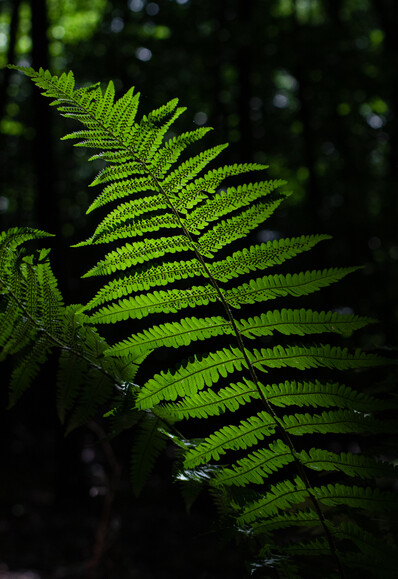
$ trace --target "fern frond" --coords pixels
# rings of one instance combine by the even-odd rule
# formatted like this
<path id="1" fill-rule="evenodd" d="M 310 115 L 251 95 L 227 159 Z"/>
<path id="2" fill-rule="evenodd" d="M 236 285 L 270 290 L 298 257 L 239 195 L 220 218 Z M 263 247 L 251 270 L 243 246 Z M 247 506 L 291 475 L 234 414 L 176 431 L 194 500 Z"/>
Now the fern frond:
<path id="1" fill-rule="evenodd" d="M 278 187 L 287 183 L 281 180 L 275 180 L 269 181 L 245 184 L 236 188 L 232 187 L 225 190 L 222 190 L 205 204 L 190 212 L 190 214 L 185 220 L 185 225 L 188 230 L 195 233 L 204 228 L 212 221 L 219 220 L 222 216 L 237 210 L 238 209 L 249 205 L 254 201 L 268 195 Z"/>
<path id="2" fill-rule="evenodd" d="M 330 312 L 319 312 L 303 309 L 298 310 L 286 309 L 270 311 L 260 316 L 256 316 L 247 320 L 240 320 L 236 323 L 241 334 L 249 338 L 272 335 L 275 330 L 285 335 L 291 335 L 293 334 L 303 336 L 307 334 L 312 334 L 328 332 L 340 333 L 346 336 L 352 334 L 352 332 L 365 326 L 375 321 L 369 318 L 360 317 L 355 315 L 346 315 Z"/>
<path id="3" fill-rule="evenodd" d="M 84 310 L 92 309 L 108 301 L 112 301 L 137 292 L 150 289 L 151 287 L 168 285 L 171 282 L 192 277 L 201 276 L 206 277 L 207 273 L 203 269 L 199 261 L 195 260 L 166 262 L 160 264 L 152 267 L 142 268 L 136 268 L 134 274 L 113 280 L 100 289 L 96 295 L 84 308 Z"/>
<path id="4" fill-rule="evenodd" d="M 317 236 L 304 236 L 297 238 L 275 240 L 240 250 L 222 260 L 210 263 L 209 268 L 215 279 L 222 281 L 227 281 L 242 274 L 249 273 L 258 269 L 265 269 L 272 266 L 281 264 L 288 259 L 290 259 L 303 252 L 308 251 L 321 241 L 331 238 L 325 234 Z"/>
<path id="5" fill-rule="evenodd" d="M 254 399 L 260 399 L 260 391 L 253 382 L 246 379 L 242 382 L 234 384 L 230 384 L 228 387 L 222 388 L 216 392 L 210 389 L 196 393 L 190 396 L 185 396 L 184 399 L 172 405 L 167 405 L 168 410 L 179 420 L 186 418 L 205 418 L 218 415 L 228 410 L 232 412 L 236 411 L 240 407 Z"/>
<path id="6" fill-rule="evenodd" d="M 229 322 L 220 316 L 205 318 L 195 318 L 197 317 L 184 318 L 179 321 L 167 323 L 152 327 L 132 336 L 129 338 L 112 346 L 106 353 L 108 355 L 114 355 L 123 356 L 133 352 L 140 353 L 160 347 L 164 346 L 178 348 L 182 346 L 188 346 L 192 341 L 201 340 L 205 340 L 211 337 L 222 335 L 231 334 L 233 331 Z"/>
<path id="7" fill-rule="evenodd" d="M 369 487 L 350 486 L 337 483 L 314 488 L 313 491 L 317 498 L 324 504 L 330 506 L 336 506 L 345 505 L 352 508 L 364 509 L 369 511 L 388 510 L 398 510 L 398 503 L 396 495 L 391 492 Z"/>
<path id="8" fill-rule="evenodd" d="M 278 274 L 255 279 L 248 284 L 246 283 L 226 291 L 225 294 L 226 299 L 232 307 L 239 308 L 241 304 L 254 304 L 255 302 L 268 300 L 289 295 L 296 297 L 308 295 L 320 289 L 340 280 L 348 274 L 358 270 L 353 266 L 352 268 L 336 268 L 303 272 L 296 274 L 288 274 L 284 275 Z"/>
<path id="9" fill-rule="evenodd" d="M 174 237 L 155 239 L 148 239 L 142 242 L 134 242 L 134 244 L 128 244 L 118 249 L 107 254 L 104 259 L 86 273 L 83 277 L 88 277 L 96 275 L 108 275 L 119 271 L 123 271 L 136 265 L 141 264 L 148 260 L 155 259 L 161 257 L 167 253 L 173 253 L 192 250 L 191 242 L 183 235 L 173 236 Z"/>
<path id="10" fill-rule="evenodd" d="M 285 431 L 291 435 L 298 436 L 316 433 L 324 434 L 335 433 L 358 433 L 369 434 L 377 432 L 381 432 L 390 433 L 394 432 L 394 425 L 391 421 L 381 420 L 377 420 L 371 416 L 355 411 L 341 409 L 336 411 L 325 411 L 318 415 L 313 415 L 308 413 L 283 416 L 280 420 Z"/>
<path id="11" fill-rule="evenodd" d="M 326 235 L 305 236 L 262 243 L 232 252 L 228 249 L 268 219 L 289 194 L 278 190 L 284 181 L 261 181 L 229 187 L 224 180 L 267 168 L 260 164 L 238 164 L 208 169 L 227 145 L 219 145 L 181 158 L 182 152 L 205 136 L 209 129 L 200 128 L 166 140 L 170 127 L 183 111 L 176 98 L 137 120 L 139 94 L 132 89 L 116 101 L 113 82 L 102 91 L 99 85 L 75 90 L 73 74 L 58 76 L 23 68 L 63 115 L 80 122 L 84 128 L 64 137 L 98 150 L 91 158 L 109 162 L 91 183 L 103 187 L 87 211 L 112 204 L 87 240 L 76 245 L 115 244 L 84 276 L 112 276 L 88 304 L 65 309 L 44 251 L 34 257 L 18 252 L 12 237 L 0 237 L 0 320 L 3 324 L 0 339 L 4 355 L 18 351 L 24 358 L 15 377 L 15 391 L 23 390 L 36 373 L 36 366 L 53 347 L 61 350 L 58 403 L 61 416 L 70 415 L 69 429 L 105 407 L 117 383 L 122 397 L 111 412 L 117 417 L 129 416 L 131 426 L 143 419 L 132 464 L 138 473 L 134 488 L 138 492 L 166 438 L 175 441 L 183 467 L 179 477 L 209 485 L 236 524 L 265 542 L 259 552 L 262 567 L 279 566 L 279 574 L 290 578 L 306 576 L 301 559 L 314 555 L 325 555 L 342 578 L 344 565 L 362 568 L 367 532 L 350 526 L 354 509 L 375 514 L 391 506 L 392 495 L 370 487 L 327 483 L 331 480 L 393 478 L 397 469 L 370 456 L 328 451 L 330 439 L 397 432 L 389 415 L 376 418 L 375 414 L 397 405 L 389 397 L 379 400 L 347 385 L 316 378 L 336 372 L 382 366 L 387 362 L 382 356 L 325 344 L 304 345 L 277 343 L 280 335 L 303 336 L 325 333 L 348 335 L 374 321 L 368 318 L 298 307 L 259 311 L 259 304 L 275 298 L 307 296 L 344 278 L 359 268 L 334 268 L 250 277 L 234 285 L 235 278 L 280 265 L 330 237 Z M 197 353 L 177 367 L 155 370 L 142 387 L 134 383 L 138 365 L 154 348 L 185 348 L 200 340 L 209 345 L 202 357 Z M 151 327 L 129 330 L 111 347 L 96 331 L 98 325 L 143 318 L 153 313 L 160 317 Z M 203 439 L 188 439 L 174 429 L 175 420 L 204 418 Z M 259 372 L 275 375 L 288 368 L 287 376 L 309 370 L 310 381 L 287 380 L 264 384 L 258 378 Z M 202 306 L 204 316 L 166 317 L 185 308 Z M 361 558 L 347 551 L 346 543 L 361 550 Z M 244 317 L 235 320 L 233 310 L 244 306 Z M 228 337 L 227 347 L 214 346 L 220 336 Z M 15 239 L 27 240 L 31 232 L 16 232 Z M 315 434 L 319 449 L 308 444 Z M 319 486 L 319 474 L 327 477 L 324 486 Z M 230 424 L 231 414 L 238 411 L 235 424 Z M 350 373 L 356 382 L 362 372 Z M 32 368 L 28 368 L 29 356 L 34 355 Z M 351 529 L 356 540 L 346 540 Z M 222 457 L 225 465 L 212 465 Z M 249 347 L 257 337 L 261 344 Z M 222 257 L 213 258 L 222 249 Z"/>
<path id="12" fill-rule="evenodd" d="M 251 523 L 259 519 L 265 519 L 278 513 L 278 511 L 287 511 L 292 505 L 296 505 L 305 502 L 308 498 L 308 491 L 304 482 L 297 476 L 293 481 L 286 480 L 270 487 L 270 491 L 264 494 L 262 498 L 248 505 L 244 508 L 242 513 L 238 518 L 238 524 L 242 525 Z"/>
<path id="13" fill-rule="evenodd" d="M 254 171 L 267 169 L 269 166 L 255 163 L 250 163 L 246 164 L 241 164 L 227 165 L 210 171 L 203 176 L 198 178 L 187 185 L 180 193 L 176 202 L 177 211 L 184 213 L 191 209 L 201 201 L 208 198 L 207 193 L 214 193 L 219 185 L 228 177 L 235 176 Z"/>
<path id="14" fill-rule="evenodd" d="M 212 434 L 201 443 L 186 453 L 184 463 L 184 468 L 192 468 L 204 462 L 208 462 L 211 460 L 219 460 L 220 456 L 225 454 L 228 449 L 245 449 L 253 445 L 274 433 L 276 425 L 274 420 L 266 411 L 261 411 L 256 415 L 252 416 L 246 420 L 241 421 L 238 425 L 225 426 Z"/>
<path id="15" fill-rule="evenodd" d="M 228 219 L 222 221 L 200 236 L 198 243 L 199 250 L 202 255 L 209 257 L 213 256 L 214 253 L 233 242 L 244 237 L 250 232 L 264 222 L 279 206 L 283 199 L 282 198 L 266 203 L 259 203 L 242 212 Z"/>
<path id="16" fill-rule="evenodd" d="M 236 370 L 240 370 L 246 363 L 240 351 L 233 347 L 229 349 L 225 348 L 201 358 L 195 357 L 193 361 L 189 361 L 175 372 L 163 372 L 156 375 L 148 381 L 138 394 L 136 403 L 139 408 L 144 409 L 155 405 L 162 400 L 174 400 L 178 397 L 191 396 L 206 386 L 210 386 L 216 383 L 221 377 L 225 377 Z"/>
<path id="17" fill-rule="evenodd" d="M 374 411 L 391 408 L 392 402 L 379 400 L 373 397 L 357 391 L 343 384 L 335 383 L 322 383 L 318 381 L 312 382 L 285 381 L 284 383 L 263 386 L 264 394 L 269 402 L 273 405 L 278 407 L 293 406 L 331 407 L 332 406 L 366 412 L 370 408 Z"/>
<path id="18" fill-rule="evenodd" d="M 368 478 L 381 477 L 398 477 L 398 469 L 391 464 L 386 462 L 379 462 L 371 458 L 365 457 L 361 455 L 349 453 L 343 453 L 337 454 L 321 449 L 312 448 L 308 452 L 302 451 L 297 455 L 302 464 L 311 469 L 328 471 L 333 470 L 339 470 L 352 477 Z"/>
<path id="19" fill-rule="evenodd" d="M 212 484 L 219 485 L 229 485 L 244 486 L 251 483 L 258 484 L 263 484 L 264 480 L 271 474 L 287 464 L 291 463 L 294 459 L 290 448 L 279 439 L 270 444 L 268 448 L 258 450 L 237 461 L 236 465 L 233 465 L 229 468 L 224 468 L 220 471 L 217 471 L 213 479 Z"/>
<path id="20" fill-rule="evenodd" d="M 178 290 L 156 291 L 152 293 L 142 294 L 122 300 L 113 305 L 103 307 L 89 317 L 92 323 L 113 323 L 131 318 L 140 319 L 154 313 L 161 312 L 165 313 L 174 312 L 187 307 L 195 307 L 199 305 L 205 305 L 218 299 L 217 291 L 210 285 L 204 286 L 192 286 L 192 288 L 187 290 Z"/>
<path id="21" fill-rule="evenodd" d="M 353 368 L 363 368 L 381 365 L 385 365 L 386 361 L 385 359 L 376 354 L 366 354 L 365 352 L 358 350 L 351 352 L 346 348 L 334 347 L 327 345 L 320 345 L 307 347 L 303 346 L 286 346 L 288 347 L 277 346 L 271 348 L 256 350 L 249 354 L 253 364 L 260 370 L 264 370 L 269 367 L 272 368 L 293 367 L 302 370 L 319 367 L 334 368 L 341 370 L 347 370 Z"/>

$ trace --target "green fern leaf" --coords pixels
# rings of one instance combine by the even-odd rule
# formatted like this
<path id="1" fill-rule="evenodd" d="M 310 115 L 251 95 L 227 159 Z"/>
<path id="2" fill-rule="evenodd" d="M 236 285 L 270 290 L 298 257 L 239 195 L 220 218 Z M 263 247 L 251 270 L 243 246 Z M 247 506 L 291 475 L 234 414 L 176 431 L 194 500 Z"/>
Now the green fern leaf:
<path id="1" fill-rule="evenodd" d="M 299 310 L 286 309 L 270 311 L 260 316 L 256 316 L 247 320 L 239 320 L 238 325 L 240 333 L 249 338 L 271 335 L 276 331 L 288 336 L 292 334 L 303 336 L 309 334 L 328 332 L 340 333 L 344 335 L 349 335 L 354 331 L 363 327 L 370 323 L 374 322 L 374 320 L 353 315 L 345 315 L 329 312 L 317 312 L 303 308 Z"/>
<path id="2" fill-rule="evenodd" d="M 209 264 L 209 268 L 213 276 L 218 280 L 223 281 L 227 281 L 242 274 L 259 269 L 265 269 L 272 266 L 281 264 L 286 260 L 294 257 L 300 253 L 311 249 L 318 243 L 326 239 L 330 239 L 330 236 L 324 235 L 316 236 L 303 236 L 299 238 L 285 239 L 276 240 L 247 248 L 235 252 L 231 255 L 222 260 Z"/>
<path id="3" fill-rule="evenodd" d="M 200 237 L 198 242 L 199 250 L 204 256 L 211 256 L 216 252 L 232 242 L 244 237 L 251 231 L 256 228 L 266 220 L 276 209 L 284 199 L 278 199 L 267 203 L 259 203 L 242 212 L 239 214 L 221 222 L 209 230 Z"/>
<path id="4" fill-rule="evenodd" d="M 385 432 L 390 433 L 394 431 L 394 426 L 391 422 L 387 421 L 376 420 L 371 416 L 360 413 L 356 411 L 346 410 L 339 410 L 335 411 L 325 411 L 318 415 L 312 415 L 307 413 L 290 415 L 282 417 L 281 421 L 284 429 L 290 434 L 296 436 L 300 436 L 305 434 L 318 433 L 328 434 L 331 433 L 350 433 L 354 432 L 359 433 L 368 434 L 376 432 Z"/>
<path id="5" fill-rule="evenodd" d="M 226 468 L 216 472 L 212 482 L 215 486 L 223 485 L 232 486 L 230 485 L 243 486 L 251 483 L 258 484 L 263 484 L 265 479 L 271 474 L 294 460 L 292 453 L 290 448 L 280 440 L 276 440 L 266 449 L 260 449 L 237 461 L 236 465 L 232 465 L 231 468 Z"/>
<path id="6" fill-rule="evenodd" d="M 260 399 L 260 391 L 252 381 L 245 379 L 244 382 L 239 382 L 235 384 L 230 384 L 228 387 L 222 388 L 216 392 L 212 390 L 208 390 L 196 393 L 190 396 L 185 396 L 183 400 L 179 401 L 175 404 L 167 406 L 168 410 L 179 420 L 186 418 L 205 418 L 218 415 L 228 410 L 232 412 L 236 411 L 240 407 L 254 399 Z"/>
<path id="7" fill-rule="evenodd" d="M 205 204 L 192 211 L 185 221 L 185 225 L 189 231 L 196 233 L 207 226 L 209 222 L 218 220 L 223 216 L 239 208 L 250 205 L 252 202 L 269 194 L 280 186 L 287 183 L 281 180 L 270 181 L 246 184 L 235 188 L 229 188 L 219 193 Z"/>
<path id="8" fill-rule="evenodd" d="M 148 268 L 136 268 L 135 274 L 113 280 L 98 291 L 96 295 L 84 308 L 84 310 L 92 309 L 108 301 L 112 301 L 139 291 L 147 290 L 154 286 L 162 286 L 174 281 L 197 276 L 207 276 L 206 272 L 202 268 L 200 263 L 196 259 L 188 261 L 181 261 L 167 262 Z"/>
<path id="9" fill-rule="evenodd" d="M 177 322 L 171 322 L 152 327 L 132 336 L 121 342 L 116 344 L 106 351 L 106 355 L 115 355 L 122 356 L 127 355 L 133 351 L 138 354 L 163 346 L 178 348 L 182 346 L 188 346 L 192 341 L 203 340 L 216 336 L 229 334 L 233 331 L 229 322 L 220 316 L 205 318 L 195 318 L 197 317 L 184 318 Z"/>
<path id="10" fill-rule="evenodd" d="M 353 368 L 363 368 L 381 365 L 385 365 L 386 360 L 375 354 L 367 354 L 359 350 L 351 352 L 346 348 L 334 347 L 327 345 L 320 345 L 307 347 L 303 346 L 286 346 L 288 347 L 276 346 L 273 348 L 255 350 L 249 355 L 253 364 L 259 369 L 266 371 L 266 368 L 272 368 L 293 367 L 302 370 L 319 367 L 334 368 L 342 370 L 347 370 Z"/>
<path id="11" fill-rule="evenodd" d="M 253 280 L 249 284 L 245 283 L 240 286 L 226 291 L 225 296 L 228 302 L 232 307 L 239 308 L 241 304 L 254 304 L 255 302 L 268 300 L 283 296 L 291 295 L 297 297 L 307 295 L 338 281 L 350 273 L 358 269 L 357 268 L 336 268 L 303 272 L 296 274 L 281 275 L 281 274 L 267 276 Z"/>
<path id="12" fill-rule="evenodd" d="M 310 382 L 286 381 L 283 383 L 264 386 L 264 393 L 268 401 L 273 405 L 278 407 L 295 406 L 329 407 L 334 406 L 341 408 L 347 408 L 359 411 L 365 411 L 371 408 L 375 411 L 391 408 L 392 402 L 378 400 L 372 397 L 356 391 L 346 385 L 337 383 L 322 383 L 318 381 Z"/>
<path id="13" fill-rule="evenodd" d="M 167 238 L 153 239 L 148 239 L 143 242 L 134 242 L 134 244 L 128 244 L 118 249 L 107 254 L 103 260 L 90 270 L 82 277 L 89 277 L 95 275 L 108 275 L 119 271 L 123 271 L 136 265 L 141 264 L 148 260 L 155 259 L 161 257 L 167 253 L 174 253 L 182 251 L 187 251 L 192 249 L 191 243 L 185 236 L 180 235 Z"/>
<path id="14" fill-rule="evenodd" d="M 184 468 L 193 468 L 199 464 L 213 460 L 219 460 L 220 456 L 226 454 L 227 449 L 245 449 L 255 444 L 266 436 L 270 436 L 274 433 L 276 426 L 274 419 L 266 412 L 262 411 L 256 415 L 242 421 L 237 425 L 226 426 L 210 435 L 207 439 L 186 453 L 184 463 Z"/>
<path id="15" fill-rule="evenodd" d="M 312 490 L 316 496 L 323 504 L 331 506 L 342 505 L 346 505 L 350 507 L 364 509 L 372 511 L 385 510 L 396 510 L 398 507 L 398 502 L 394 493 L 368 487 L 350 486 L 337 483 L 315 488 Z"/>
<path id="16" fill-rule="evenodd" d="M 207 193 L 214 193 L 219 185 L 228 177 L 239 175 L 249 172 L 267 169 L 269 166 L 258 164 L 237 164 L 233 165 L 227 165 L 217 169 L 212 170 L 187 185 L 180 193 L 176 202 L 176 206 L 179 211 L 184 213 L 191 209 L 201 201 L 208 198 Z"/>
<path id="17" fill-rule="evenodd" d="M 142 409 L 148 408 L 155 405 L 162 400 L 174 400 L 179 396 L 190 396 L 206 386 L 210 386 L 216 383 L 221 377 L 225 377 L 236 370 L 241 370 L 242 366 L 246 365 L 245 361 L 240 351 L 237 348 L 225 349 L 207 355 L 201 358 L 195 357 L 193 361 L 190 361 L 175 372 L 163 372 L 156 375 L 148 381 L 138 394 L 137 399 L 137 406 Z"/>
<path id="18" fill-rule="evenodd" d="M 260 226 L 289 194 L 277 191 L 284 181 L 263 181 L 235 186 L 224 183 L 227 178 L 267 168 L 259 164 L 228 165 L 209 170 L 208 166 L 227 145 L 218 146 L 181 158 L 181 154 L 210 130 L 202 127 L 167 140 L 169 129 L 183 111 L 176 98 L 137 120 L 139 96 L 132 89 L 116 101 L 113 82 L 102 91 L 99 85 L 75 90 L 73 75 L 52 76 L 48 71 L 24 69 L 63 115 L 82 123 L 83 129 L 64 137 L 98 150 L 91 158 L 109 162 L 91 184 L 104 187 L 89 207 L 89 211 L 115 203 L 96 226 L 92 236 L 78 245 L 114 244 L 112 250 L 83 276 L 112 276 L 88 304 L 65 310 L 45 252 L 31 256 L 6 245 L 13 241 L 0 236 L 0 319 L 5 327 L 0 332 L 3 355 L 19 350 L 26 355 L 14 376 L 16 391 L 25 389 L 38 369 L 28 370 L 27 359 L 43 338 L 43 348 L 34 354 L 36 362 L 54 347 L 62 349 L 59 376 L 59 405 L 61 415 L 71 414 L 69 429 L 107 407 L 116 383 L 120 394 L 112 409 L 119 432 L 125 416 L 134 426 L 140 416 L 144 417 L 133 460 L 137 476 L 134 490 L 139 491 L 167 437 L 176 443 L 183 468 L 179 476 L 199 484 L 208 483 L 234 523 L 263 540 L 259 564 L 291 579 L 304 576 L 302 560 L 311 555 L 325 555 L 332 568 L 364 568 L 365 544 L 374 540 L 363 530 L 350 525 L 351 509 L 379 513 L 390 503 L 391 495 L 374 489 L 327 482 L 352 478 L 395 477 L 395 468 L 370 456 L 328 451 L 331 438 L 397 432 L 390 417 L 375 418 L 374 414 L 397 405 L 389 397 L 379 400 L 338 382 L 320 381 L 315 376 L 384 365 L 386 361 L 381 356 L 329 345 L 289 345 L 278 343 L 280 335 L 304 336 L 329 332 L 347 335 L 373 321 L 364 317 L 301 308 L 258 311 L 259 303 L 275 298 L 307 296 L 338 281 L 358 268 L 333 268 L 248 278 L 234 285 L 233 279 L 279 265 L 330 237 L 325 234 L 276 240 L 228 253 L 228 247 Z M 206 355 L 190 357 L 176 369 L 166 367 L 149 376 L 142 387 L 134 383 L 138 365 L 154 348 L 183 348 L 200 340 L 209 344 Z M 151 326 L 128 331 L 111 347 L 96 332 L 97 325 L 142 318 L 154 313 L 160 317 Z M 185 438 L 171 427 L 176 420 L 204 418 L 211 434 L 199 440 Z M 285 378 L 308 369 L 311 381 L 285 380 L 275 384 L 258 382 L 258 372 L 285 373 Z M 200 306 L 206 311 L 202 317 L 166 317 L 185 308 Z M 228 347 L 211 346 L 220 337 L 228 336 Z M 235 320 L 232 309 L 244 306 L 244 318 Z M 273 336 L 271 347 L 262 347 L 261 338 Z M 229 424 L 230 413 L 238 411 L 237 424 Z M 179 255 L 168 261 L 169 255 L 191 252 L 185 260 Z M 319 475 L 327 477 L 324 486 L 316 486 Z M 361 559 L 348 550 L 353 546 L 361 551 Z M 308 446 L 315 434 L 320 448 Z M 221 258 L 214 260 L 215 253 L 223 249 Z M 249 349 L 256 337 L 261 344 Z M 212 465 L 222 457 L 225 465 Z M 17 230 L 15 240 L 25 235 Z M 356 540 L 346 538 L 351 530 Z"/>
<path id="19" fill-rule="evenodd" d="M 188 290 L 179 290 L 157 291 L 150 294 L 142 294 L 128 299 L 120 300 L 117 304 L 104 307 L 90 316 L 91 323 L 113 323 L 131 318 L 140 319 L 151 314 L 159 312 L 167 313 L 174 312 L 187 307 L 195 307 L 199 305 L 206 305 L 217 300 L 218 296 L 214 288 L 210 285 L 204 286 L 193 286 Z"/>
<path id="20" fill-rule="evenodd" d="M 368 478 L 377 477 L 398 477 L 398 469 L 391 464 L 384 462 L 378 462 L 373 459 L 356 454 L 348 453 L 340 453 L 339 455 L 325 450 L 312 448 L 307 452 L 302 450 L 298 456 L 300 461 L 308 468 L 327 471 L 332 470 L 339 470 L 352 477 Z"/>
<path id="21" fill-rule="evenodd" d="M 244 508 L 242 513 L 237 520 L 240 525 L 251 523 L 259 519 L 266 519 L 271 516 L 276 514 L 280 511 L 285 511 L 292 506 L 305 502 L 309 497 L 308 491 L 303 481 L 297 476 L 294 481 L 286 480 L 270 487 L 270 491 L 264 494 L 262 498 L 248 505 Z"/>

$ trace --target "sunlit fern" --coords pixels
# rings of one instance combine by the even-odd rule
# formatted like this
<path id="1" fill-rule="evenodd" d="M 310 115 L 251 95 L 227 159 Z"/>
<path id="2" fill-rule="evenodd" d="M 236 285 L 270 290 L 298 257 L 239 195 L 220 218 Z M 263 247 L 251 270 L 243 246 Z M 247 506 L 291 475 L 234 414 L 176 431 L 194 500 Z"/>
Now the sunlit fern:
<path id="1" fill-rule="evenodd" d="M 86 329 L 120 322 L 121 332 L 131 331 L 105 350 L 106 361 L 140 362 L 156 348 L 164 347 L 184 351 L 177 367 L 157 371 L 140 386 L 128 389 L 127 411 L 143 413 L 143 427 L 134 451 L 134 465 L 146 473 L 167 436 L 180 448 L 181 466 L 177 478 L 209 485 L 227 507 L 227 515 L 239 531 L 252 536 L 259 547 L 259 558 L 254 567 L 272 575 L 276 566 L 281 577 L 307 577 L 311 566 L 321 565 L 318 576 L 349 577 L 377 574 L 376 552 L 383 562 L 384 577 L 394 576 L 394 560 L 388 545 L 377 540 L 378 526 L 369 527 L 363 516 L 397 507 L 392 492 L 379 490 L 374 479 L 396 477 L 394 466 L 370 456 L 330 450 L 329 445 L 340 435 L 390 434 L 395 431 L 392 422 L 376 413 L 390 407 L 390 402 L 376 399 L 336 380 L 340 370 L 358 370 L 385 364 L 380 356 L 326 343 L 287 342 L 285 336 L 304 336 L 330 333 L 348 335 L 372 321 L 366 318 L 303 308 L 266 308 L 268 299 L 305 297 L 343 278 L 357 268 L 324 268 L 298 273 L 262 273 L 310 249 L 330 236 L 316 235 L 276 240 L 243 247 L 233 242 L 244 239 L 274 213 L 287 194 L 280 191 L 283 180 L 258 181 L 236 186 L 223 184 L 227 178 L 267 169 L 261 164 L 236 164 L 208 170 L 208 166 L 226 147 L 222 144 L 189 156 L 183 152 L 206 135 L 208 128 L 200 128 L 169 138 L 170 127 L 184 110 L 175 99 L 136 121 L 139 96 L 132 88 L 117 101 L 112 81 L 103 92 L 99 86 L 75 89 L 73 73 L 57 77 L 44 70 L 19 69 L 32 78 L 61 114 L 82 123 L 85 128 L 67 135 L 65 139 L 79 139 L 77 145 L 100 150 L 92 157 L 108 163 L 91 184 L 104 186 L 87 211 L 107 210 L 90 238 L 76 246 L 105 245 L 105 255 L 84 276 L 109 276 L 89 303 L 77 310 Z M 197 419 L 205 420 L 208 435 L 198 440 L 181 435 L 172 425 L 188 419 L 194 431 Z M 126 401 L 109 413 L 125 417 Z M 142 327 L 141 319 L 157 314 L 156 322 Z M 194 347 L 199 340 L 207 352 L 198 354 Z M 178 313 L 192 307 L 195 315 Z M 262 338 L 272 336 L 272 342 L 265 344 Z M 185 346 L 190 346 L 191 357 L 187 358 Z"/>
<path id="2" fill-rule="evenodd" d="M 136 373 L 138 366 L 104 356 L 107 344 L 94 328 L 83 324 L 84 315 L 77 313 L 81 306 L 75 305 L 65 306 L 49 261 L 49 249 L 27 249 L 27 242 L 51 237 L 48 233 L 30 228 L 13 228 L 0 234 L 0 361 L 13 356 L 14 367 L 10 381 L 10 405 L 14 404 L 18 399 L 32 384 L 39 375 L 40 368 L 51 356 L 57 360 L 57 412 L 62 421 L 67 422 L 69 430 L 95 416 L 105 403 L 114 393 L 115 385 L 121 387 L 127 381 L 132 382 Z"/>

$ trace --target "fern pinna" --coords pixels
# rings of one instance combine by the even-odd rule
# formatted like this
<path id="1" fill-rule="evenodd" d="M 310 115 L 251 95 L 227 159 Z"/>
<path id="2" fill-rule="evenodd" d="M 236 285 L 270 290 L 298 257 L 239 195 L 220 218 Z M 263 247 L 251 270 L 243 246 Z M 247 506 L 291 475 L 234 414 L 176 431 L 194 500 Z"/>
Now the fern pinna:
<path id="1" fill-rule="evenodd" d="M 310 576 L 329 577 L 378 576 L 381 557 L 386 578 L 395 572 L 389 543 L 378 540 L 379 526 L 370 525 L 365 516 L 391 509 L 395 503 L 391 492 L 377 488 L 373 481 L 397 476 L 393 465 L 373 457 L 330 449 L 330 444 L 341 435 L 391 434 L 393 427 L 390 420 L 376 416 L 390 405 L 335 380 L 336 370 L 359 370 L 384 364 L 385 360 L 377 355 L 325 343 L 308 344 L 304 336 L 330 333 L 347 335 L 372 321 L 363 317 L 307 309 L 266 308 L 270 299 L 307 296 L 342 279 L 357 268 L 316 269 L 299 273 L 278 273 L 276 267 L 330 237 L 324 234 L 269 241 L 242 248 L 233 242 L 243 239 L 268 219 L 286 197 L 280 180 L 262 180 L 264 165 L 253 163 L 207 168 L 227 145 L 219 145 L 190 156 L 184 150 L 205 136 L 209 128 L 199 128 L 173 137 L 169 129 L 184 110 L 175 99 L 136 121 L 139 95 L 132 89 L 116 101 L 114 85 L 110 81 L 104 93 L 98 85 L 76 89 L 72 72 L 54 77 L 47 71 L 23 68 L 62 115 L 80 122 L 85 128 L 67 135 L 64 139 L 78 139 L 77 146 L 99 149 L 92 158 L 108 163 L 91 184 L 104 186 L 87 210 L 106 212 L 91 237 L 77 246 L 106 245 L 105 255 L 84 276 L 106 276 L 107 280 L 88 304 L 78 310 L 86 328 L 119 323 L 120 332 L 127 332 L 105 350 L 106 359 L 139 364 L 157 348 L 182 349 L 200 341 L 207 352 L 180 360 L 178 367 L 155 372 L 141 385 L 127 388 L 127 408 L 143 414 L 143 426 L 133 459 L 133 467 L 144 461 L 146 470 L 168 436 L 178 446 L 181 463 L 177 478 L 202 482 L 211 487 L 233 525 L 246 536 L 251 536 L 259 551 L 254 569 L 263 569 L 264 576 L 299 577 Z M 225 186 L 225 179 L 256 171 L 260 180 L 236 186 Z M 204 421 L 201 439 L 182 436 L 183 421 L 191 421 L 190 432 L 194 432 L 197 418 Z M 302 341 L 289 343 L 285 336 L 299 336 Z M 319 556 L 309 567 L 307 559 Z M 114 408 L 115 418 L 123 410 Z M 156 323 L 149 320 L 156 313 Z"/>

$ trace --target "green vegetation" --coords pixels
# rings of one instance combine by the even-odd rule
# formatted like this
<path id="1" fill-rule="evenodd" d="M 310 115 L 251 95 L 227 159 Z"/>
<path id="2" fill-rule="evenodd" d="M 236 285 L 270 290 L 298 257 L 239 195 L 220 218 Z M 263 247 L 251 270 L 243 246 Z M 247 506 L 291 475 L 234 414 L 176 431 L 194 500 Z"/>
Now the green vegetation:
<path id="1" fill-rule="evenodd" d="M 138 494 L 162 447 L 171 439 L 177 450 L 176 478 L 193 488 L 209 488 L 220 506 L 226 526 L 245 536 L 255 560 L 252 568 L 265 576 L 310 577 L 315 565 L 319 577 L 378 576 L 382 564 L 385 578 L 395 575 L 394 544 L 388 528 L 388 514 L 398 506 L 388 481 L 397 476 L 395 467 L 379 457 L 385 455 L 377 440 L 397 431 L 389 413 L 396 403 L 388 394 L 381 398 L 362 393 L 360 385 L 364 369 L 384 366 L 388 360 L 377 354 L 341 345 L 339 339 L 374 321 L 366 317 L 312 309 L 312 294 L 344 278 L 358 268 L 323 267 L 304 271 L 288 271 L 288 261 L 318 246 L 328 235 L 304 235 L 251 244 L 250 236 L 290 194 L 284 192 L 282 180 L 262 180 L 263 163 L 232 164 L 209 170 L 208 165 L 224 150 L 225 144 L 188 153 L 210 130 L 202 127 L 180 134 L 171 134 L 171 126 L 184 111 L 175 98 L 136 121 L 139 97 L 131 88 L 117 101 L 112 81 L 103 92 L 98 84 L 76 89 L 73 73 L 53 77 L 48 71 L 17 67 L 31 77 L 61 114 L 85 126 L 64 138 L 78 140 L 77 146 L 99 149 L 91 159 L 107 163 L 91 184 L 104 187 L 87 209 L 100 214 L 93 235 L 76 247 L 105 246 L 100 260 L 83 277 L 108 278 L 104 286 L 99 280 L 96 293 L 86 304 L 65 306 L 50 266 L 48 250 L 28 251 L 27 241 L 44 239 L 48 234 L 31 228 L 12 228 L 0 236 L 1 332 L 2 356 L 19 356 L 11 380 L 12 403 L 28 388 L 52 350 L 59 352 L 58 383 L 58 409 L 69 430 L 101 412 L 111 420 L 113 434 L 125 428 L 130 420 L 139 431 L 133 451 L 133 487 Z M 376 436 L 368 452 L 349 452 L 345 447 L 346 435 L 360 439 Z M 159 348 L 169 348 L 167 358 L 175 358 L 175 365 L 153 371 L 154 356 Z M 234 185 L 233 180 L 253 170 L 260 180 Z M 264 309 L 264 302 L 283 299 L 286 306 Z M 318 334 L 329 334 L 330 343 L 313 341 Z M 303 301 L 298 309 L 292 306 L 297 298 Z M 194 315 L 179 313 L 193 307 Z M 300 19 L 310 17 L 303 8 Z"/>

